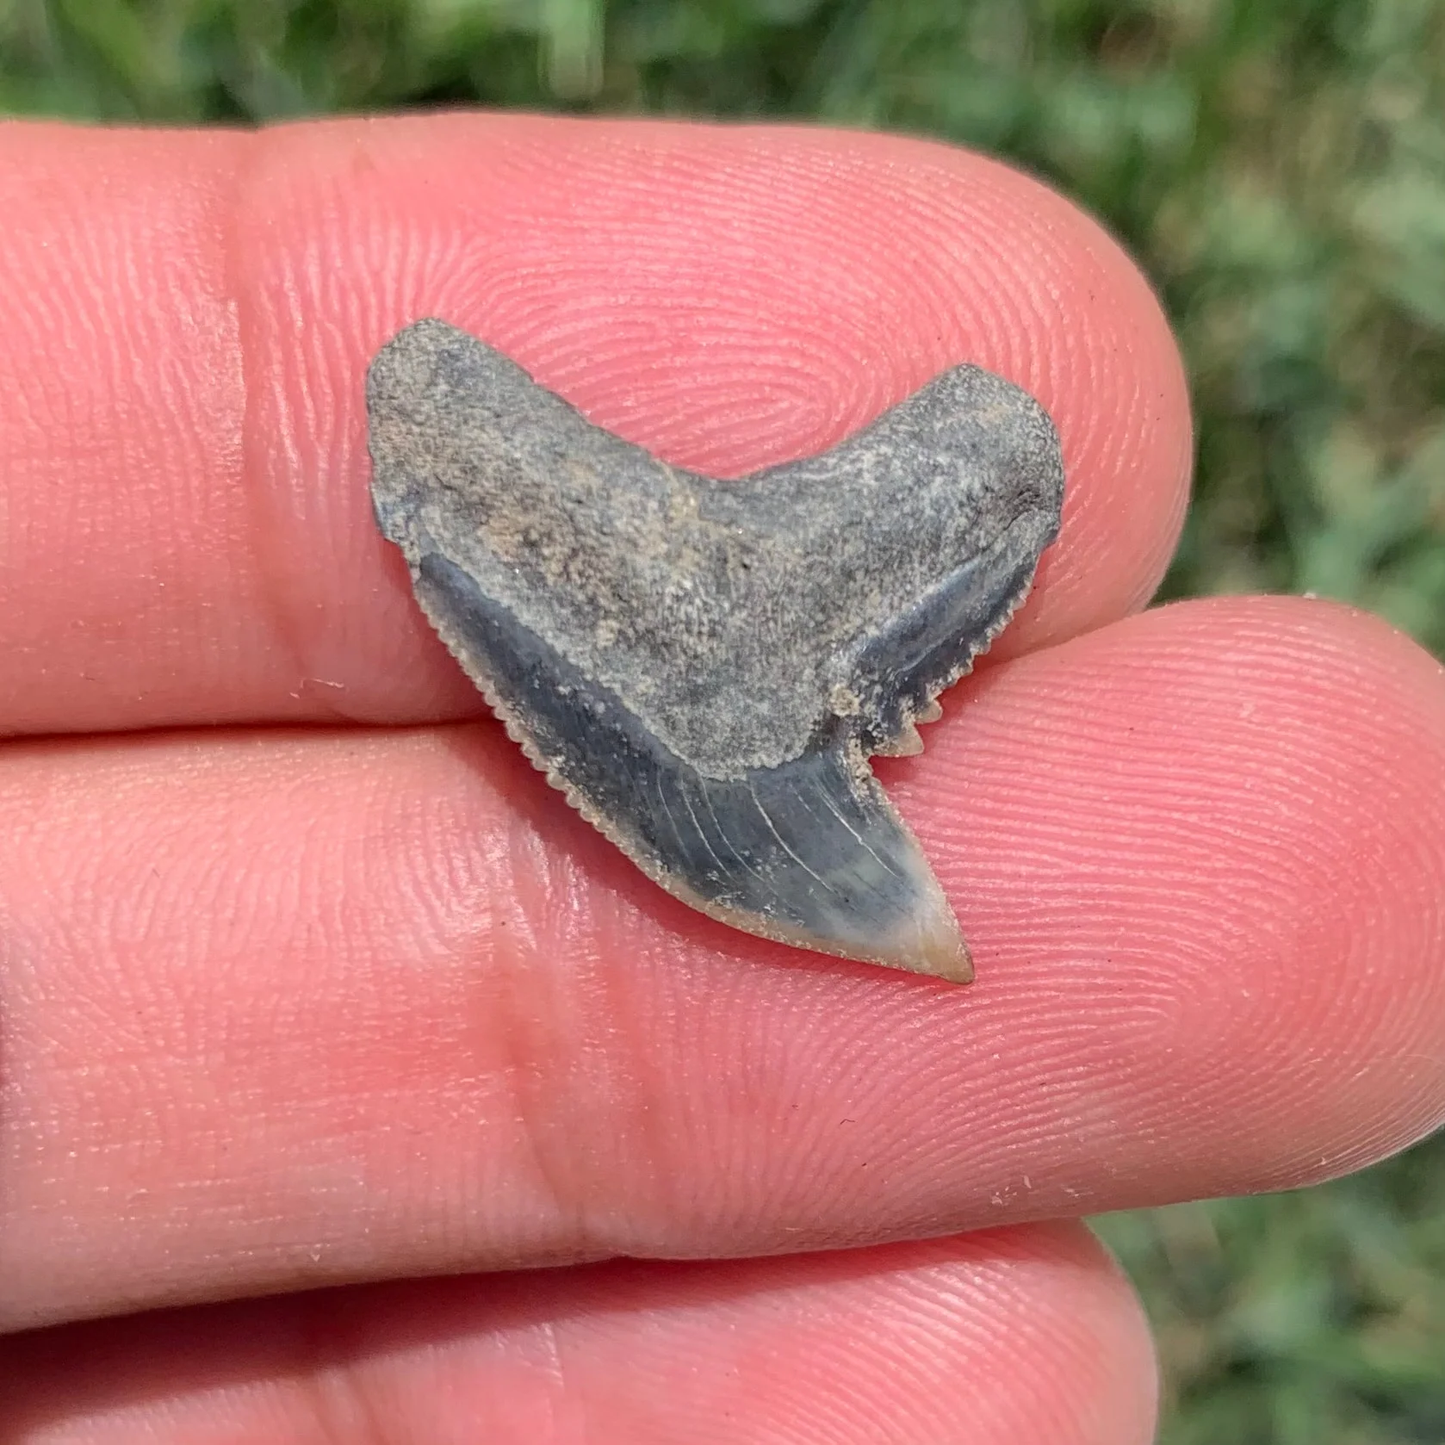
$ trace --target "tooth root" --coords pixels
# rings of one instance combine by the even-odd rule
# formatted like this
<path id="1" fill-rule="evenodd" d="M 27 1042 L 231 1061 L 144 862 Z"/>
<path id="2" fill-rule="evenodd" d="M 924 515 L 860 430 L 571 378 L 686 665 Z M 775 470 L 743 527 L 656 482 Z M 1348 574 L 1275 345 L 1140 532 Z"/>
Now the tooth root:
<path id="1" fill-rule="evenodd" d="M 938 721 L 943 715 L 943 707 L 935 697 L 926 701 L 918 707 L 915 716 L 916 723 L 928 724 Z"/>

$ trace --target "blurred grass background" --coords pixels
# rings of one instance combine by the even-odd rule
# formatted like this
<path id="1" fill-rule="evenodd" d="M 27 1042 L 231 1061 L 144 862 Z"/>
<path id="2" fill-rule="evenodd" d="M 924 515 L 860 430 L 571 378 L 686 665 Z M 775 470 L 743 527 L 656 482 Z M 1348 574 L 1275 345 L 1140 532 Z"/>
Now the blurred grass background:
<path id="1" fill-rule="evenodd" d="M 394 106 L 465 103 L 590 111 L 810 119 L 928 133 L 1015 158 L 1097 211 L 1134 250 L 1164 296 L 1193 375 L 1200 441 L 1197 497 L 1168 594 L 1267 589 L 1315 592 L 1372 607 L 1445 654 L 1445 5 L 1435 0 L 445 0 L 0 0 L 0 111 L 114 120 L 235 122 Z M 1430 1143 L 1360 1178 L 1290 1196 L 1188 1205 L 1109 1218 L 1099 1225 L 1137 1280 L 1160 1331 L 1168 1392 L 1166 1445 L 1402 1445 L 1445 1441 L 1445 1144 Z"/>

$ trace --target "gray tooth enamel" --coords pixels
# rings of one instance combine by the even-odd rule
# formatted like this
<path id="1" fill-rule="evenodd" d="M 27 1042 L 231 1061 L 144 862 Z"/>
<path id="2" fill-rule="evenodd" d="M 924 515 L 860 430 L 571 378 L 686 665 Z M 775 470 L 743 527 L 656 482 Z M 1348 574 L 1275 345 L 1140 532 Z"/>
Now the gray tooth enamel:
<path id="1" fill-rule="evenodd" d="M 408 326 L 376 356 L 368 380 L 373 499 L 381 531 L 406 554 L 418 599 L 433 625 L 529 754 L 581 811 L 655 880 L 690 904 L 743 929 L 819 950 L 964 981 L 972 969 L 954 917 L 920 849 L 866 768 L 867 753 L 917 751 L 915 721 L 937 717 L 936 693 L 960 676 L 1010 617 L 1059 521 L 1063 474 L 1053 425 L 1028 394 L 974 367 L 955 367 L 829 453 L 725 483 L 676 469 L 599 428 L 485 344 L 436 320 Z"/>

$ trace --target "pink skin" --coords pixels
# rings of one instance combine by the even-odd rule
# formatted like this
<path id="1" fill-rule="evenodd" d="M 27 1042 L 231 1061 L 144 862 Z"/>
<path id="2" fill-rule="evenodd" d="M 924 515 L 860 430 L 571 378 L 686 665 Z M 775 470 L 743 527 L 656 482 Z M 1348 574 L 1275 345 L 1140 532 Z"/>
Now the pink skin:
<path id="1" fill-rule="evenodd" d="M 1302 1183 L 1361 1167 L 1432 1129 L 1445 1114 L 1445 676 L 1431 658 L 1372 618 L 1297 599 L 1212 600 L 1136 615 L 1165 566 L 1183 510 L 1191 446 L 1182 372 L 1158 304 L 1100 228 L 1039 185 L 981 158 L 912 140 L 819 132 L 469 116 L 197 135 L 0 127 L 0 686 L 0 975 L 0 1328 L 0 1440 L 24 1442 L 407 1440 L 529 1442 L 1145 1442 L 1152 1432 L 1153 1365 L 1132 1295 L 1075 1222 L 1081 1212 Z M 1064 530 L 1027 609 L 912 759 L 877 767 L 930 854 L 975 949 L 980 981 L 965 991 L 764 944 L 695 915 L 637 876 L 522 763 L 428 631 L 369 515 L 361 378 L 370 352 L 401 323 L 436 313 L 507 350 L 596 418 L 679 463 L 734 474 L 824 447 L 953 361 L 976 360 L 1035 390 L 1059 422 L 1071 481 Z M 75 1324 L 166 1303 L 181 1313 Z M 353 1283 L 502 1269 L 506 1276 Z M 580 1263 L 624 1254 L 697 1263 Z"/>

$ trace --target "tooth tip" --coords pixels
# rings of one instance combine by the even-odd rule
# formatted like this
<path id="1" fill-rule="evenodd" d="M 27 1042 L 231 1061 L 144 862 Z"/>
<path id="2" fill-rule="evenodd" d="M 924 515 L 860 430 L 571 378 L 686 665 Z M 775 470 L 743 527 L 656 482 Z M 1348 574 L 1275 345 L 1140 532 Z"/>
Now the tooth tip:
<path id="1" fill-rule="evenodd" d="M 911 874 L 914 899 L 909 928 L 899 931 L 894 957 L 888 961 L 894 966 L 959 984 L 969 984 L 974 978 L 973 960 L 958 921 L 939 882 L 920 847 L 914 841 Z"/>
<path id="2" fill-rule="evenodd" d="M 939 905 L 926 920 L 921 920 L 916 936 L 889 961 L 893 966 L 958 984 L 967 984 L 973 982 L 975 971 L 970 951 L 952 911 L 940 897 Z"/>
<path id="3" fill-rule="evenodd" d="M 803 945 L 892 968 L 957 984 L 972 983 L 975 971 L 971 953 L 953 911 L 920 851 L 910 860 L 914 865 L 908 891 L 912 894 L 911 905 L 890 927 L 873 930 L 857 926 L 860 920 L 853 920 L 854 926 L 829 937 L 816 936 Z"/>
<path id="4" fill-rule="evenodd" d="M 925 965 L 920 971 L 960 985 L 972 983 L 975 976 L 974 964 L 969 949 L 961 936 L 956 935 L 953 940 L 942 945 L 931 947 L 920 955 Z"/>

